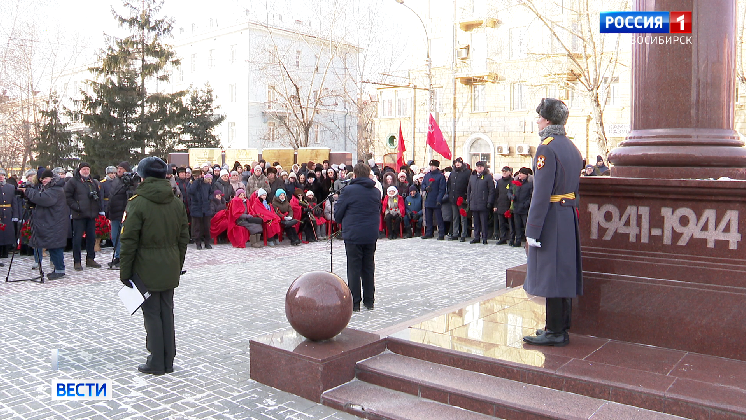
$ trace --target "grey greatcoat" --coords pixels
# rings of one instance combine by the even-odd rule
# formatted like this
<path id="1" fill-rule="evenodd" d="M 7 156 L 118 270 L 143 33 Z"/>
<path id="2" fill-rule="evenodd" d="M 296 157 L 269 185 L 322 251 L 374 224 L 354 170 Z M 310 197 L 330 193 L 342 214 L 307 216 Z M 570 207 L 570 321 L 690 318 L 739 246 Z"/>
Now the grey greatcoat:
<path id="1" fill-rule="evenodd" d="M 524 288 L 528 294 L 550 298 L 574 298 L 583 292 L 578 216 L 576 211 L 579 185 L 579 175 L 583 162 L 579 151 L 565 135 L 558 135 L 553 137 L 548 137 L 538 146 L 534 160 L 534 189 L 525 232 L 527 238 L 533 238 L 541 243 L 541 248 L 528 246 L 527 275 Z M 550 196 L 574 193 L 577 199 L 561 202 L 550 202 Z"/>
<path id="2" fill-rule="evenodd" d="M 26 190 L 26 195 L 29 201 L 36 204 L 31 221 L 32 231 L 30 245 L 34 248 L 44 248 L 49 249 L 62 248 L 66 246 L 70 221 L 70 210 L 67 204 L 65 193 L 63 189 L 65 182 L 56 175 L 47 186 L 39 186 L 39 188 L 30 188 Z"/>
<path id="3" fill-rule="evenodd" d="M 16 239 L 13 219 L 19 219 L 21 215 L 22 210 L 19 205 L 19 200 L 16 199 L 15 194 L 16 187 L 12 184 L 5 182 L 0 188 L 0 222 L 5 224 L 5 229 L 0 231 L 0 246 L 12 245 L 16 245 Z"/>

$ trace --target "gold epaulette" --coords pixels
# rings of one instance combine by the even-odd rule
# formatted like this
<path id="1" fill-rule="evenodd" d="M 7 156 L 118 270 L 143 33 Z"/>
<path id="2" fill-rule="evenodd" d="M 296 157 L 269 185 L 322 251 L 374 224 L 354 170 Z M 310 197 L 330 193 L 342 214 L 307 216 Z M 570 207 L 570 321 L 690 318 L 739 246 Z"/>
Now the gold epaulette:
<path id="1" fill-rule="evenodd" d="M 554 140 L 554 138 L 552 137 L 548 137 L 541 143 L 544 145 L 548 145 L 550 142 Z"/>
<path id="2" fill-rule="evenodd" d="M 133 196 L 128 199 L 128 201 L 130 201 L 137 197 L 138 195 L 139 194 L 134 194 Z"/>

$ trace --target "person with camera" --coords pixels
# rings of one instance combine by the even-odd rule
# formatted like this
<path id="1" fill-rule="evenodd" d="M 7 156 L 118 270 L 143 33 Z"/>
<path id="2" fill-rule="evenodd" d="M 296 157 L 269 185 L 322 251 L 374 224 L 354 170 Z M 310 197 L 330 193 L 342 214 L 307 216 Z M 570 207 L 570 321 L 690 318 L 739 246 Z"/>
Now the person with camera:
<path id="1" fill-rule="evenodd" d="M 110 268 L 118 267 L 120 262 L 120 248 L 119 237 L 121 229 L 122 220 L 129 198 L 133 196 L 138 183 L 139 178 L 131 173 L 131 167 L 128 162 L 124 161 L 119 163 L 116 169 L 116 176 L 111 182 L 109 189 L 108 204 L 106 211 L 106 215 L 111 223 L 111 239 L 114 245 L 114 251 L 113 260 L 109 263 Z"/>
<path id="2" fill-rule="evenodd" d="M 86 236 L 86 266 L 94 269 L 102 266 L 95 261 L 95 239 L 96 235 L 95 220 L 98 215 L 103 213 L 103 198 L 100 193 L 100 189 L 98 181 L 92 178 L 90 164 L 81 161 L 73 176 L 64 186 L 67 203 L 71 210 L 73 222 L 73 247 L 74 267 L 75 271 L 82 271 L 81 254 L 82 237 L 84 232 Z"/>
<path id="3" fill-rule="evenodd" d="M 65 181 L 54 174 L 48 169 L 44 169 L 38 177 L 39 184 L 35 186 L 28 184 L 24 187 L 18 188 L 35 207 L 31 219 L 31 233 L 30 244 L 35 250 L 47 249 L 54 268 L 53 272 L 47 275 L 48 279 L 53 280 L 65 276 L 65 268 L 63 251 L 66 246 L 70 213 L 64 190 Z"/>
<path id="4" fill-rule="evenodd" d="M 159 375 L 172 372 L 176 349 L 174 321 L 174 289 L 178 287 L 189 239 L 189 230 L 185 207 L 180 199 L 174 195 L 166 174 L 169 169 L 164 161 L 156 157 L 146 157 L 136 166 L 142 181 L 127 206 L 127 216 L 121 232 L 121 253 L 120 280 L 125 286 L 132 287 L 129 280 L 136 276 L 140 278 L 150 294 L 143 304 L 142 309 L 146 334 L 146 347 L 149 353 L 146 363 L 137 367 L 141 373 Z"/>
<path id="5" fill-rule="evenodd" d="M 354 178 L 350 182 L 342 191 L 335 206 L 335 220 L 341 224 L 347 259 L 347 273 L 348 283 L 353 299 L 353 311 L 359 311 L 361 302 L 369 309 L 374 309 L 375 289 L 374 283 L 375 263 L 375 253 L 380 221 L 381 203 L 381 196 L 375 182 L 370 178 L 371 170 L 369 166 L 363 163 L 357 163 L 353 169 Z"/>

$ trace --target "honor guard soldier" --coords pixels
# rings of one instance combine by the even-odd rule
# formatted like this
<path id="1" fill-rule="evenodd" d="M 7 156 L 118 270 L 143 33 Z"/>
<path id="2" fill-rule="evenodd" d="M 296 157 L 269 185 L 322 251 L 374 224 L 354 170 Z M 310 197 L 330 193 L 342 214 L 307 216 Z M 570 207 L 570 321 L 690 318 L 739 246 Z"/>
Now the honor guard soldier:
<path id="1" fill-rule="evenodd" d="M 581 154 L 573 143 L 566 137 L 565 128 L 569 113 L 567 106 L 557 99 L 544 98 L 537 108 L 539 133 L 542 143 L 537 147 L 534 163 L 534 190 L 525 231 L 527 246 L 527 276 L 523 287 L 528 294 L 546 297 L 546 327 L 533 335 L 524 337 L 524 341 L 532 345 L 563 346 L 568 345 L 571 313 L 571 299 L 582 294 L 582 273 L 577 206 L 579 183 L 579 172 L 583 166 Z"/>
<path id="2" fill-rule="evenodd" d="M 16 188 L 13 184 L 7 182 L 7 173 L 4 169 L 0 169 L 0 224 L 4 225 L 4 229 L 0 230 L 0 258 L 7 258 L 11 249 L 16 245 L 16 231 L 14 223 L 18 221 L 21 211 L 15 196 Z"/>

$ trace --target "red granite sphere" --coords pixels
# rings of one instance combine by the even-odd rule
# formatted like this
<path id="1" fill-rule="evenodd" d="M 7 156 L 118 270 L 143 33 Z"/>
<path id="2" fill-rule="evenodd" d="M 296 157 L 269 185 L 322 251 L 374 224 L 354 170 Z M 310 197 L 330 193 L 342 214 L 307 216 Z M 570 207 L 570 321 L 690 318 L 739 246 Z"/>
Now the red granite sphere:
<path id="1" fill-rule="evenodd" d="M 337 335 L 347 326 L 352 314 L 352 297 L 348 287 L 340 277 L 332 273 L 316 271 L 306 273 L 297 278 L 290 286 L 286 294 L 285 305 L 286 316 L 292 327 L 300 334 L 310 340 L 315 341 L 327 340 Z"/>

